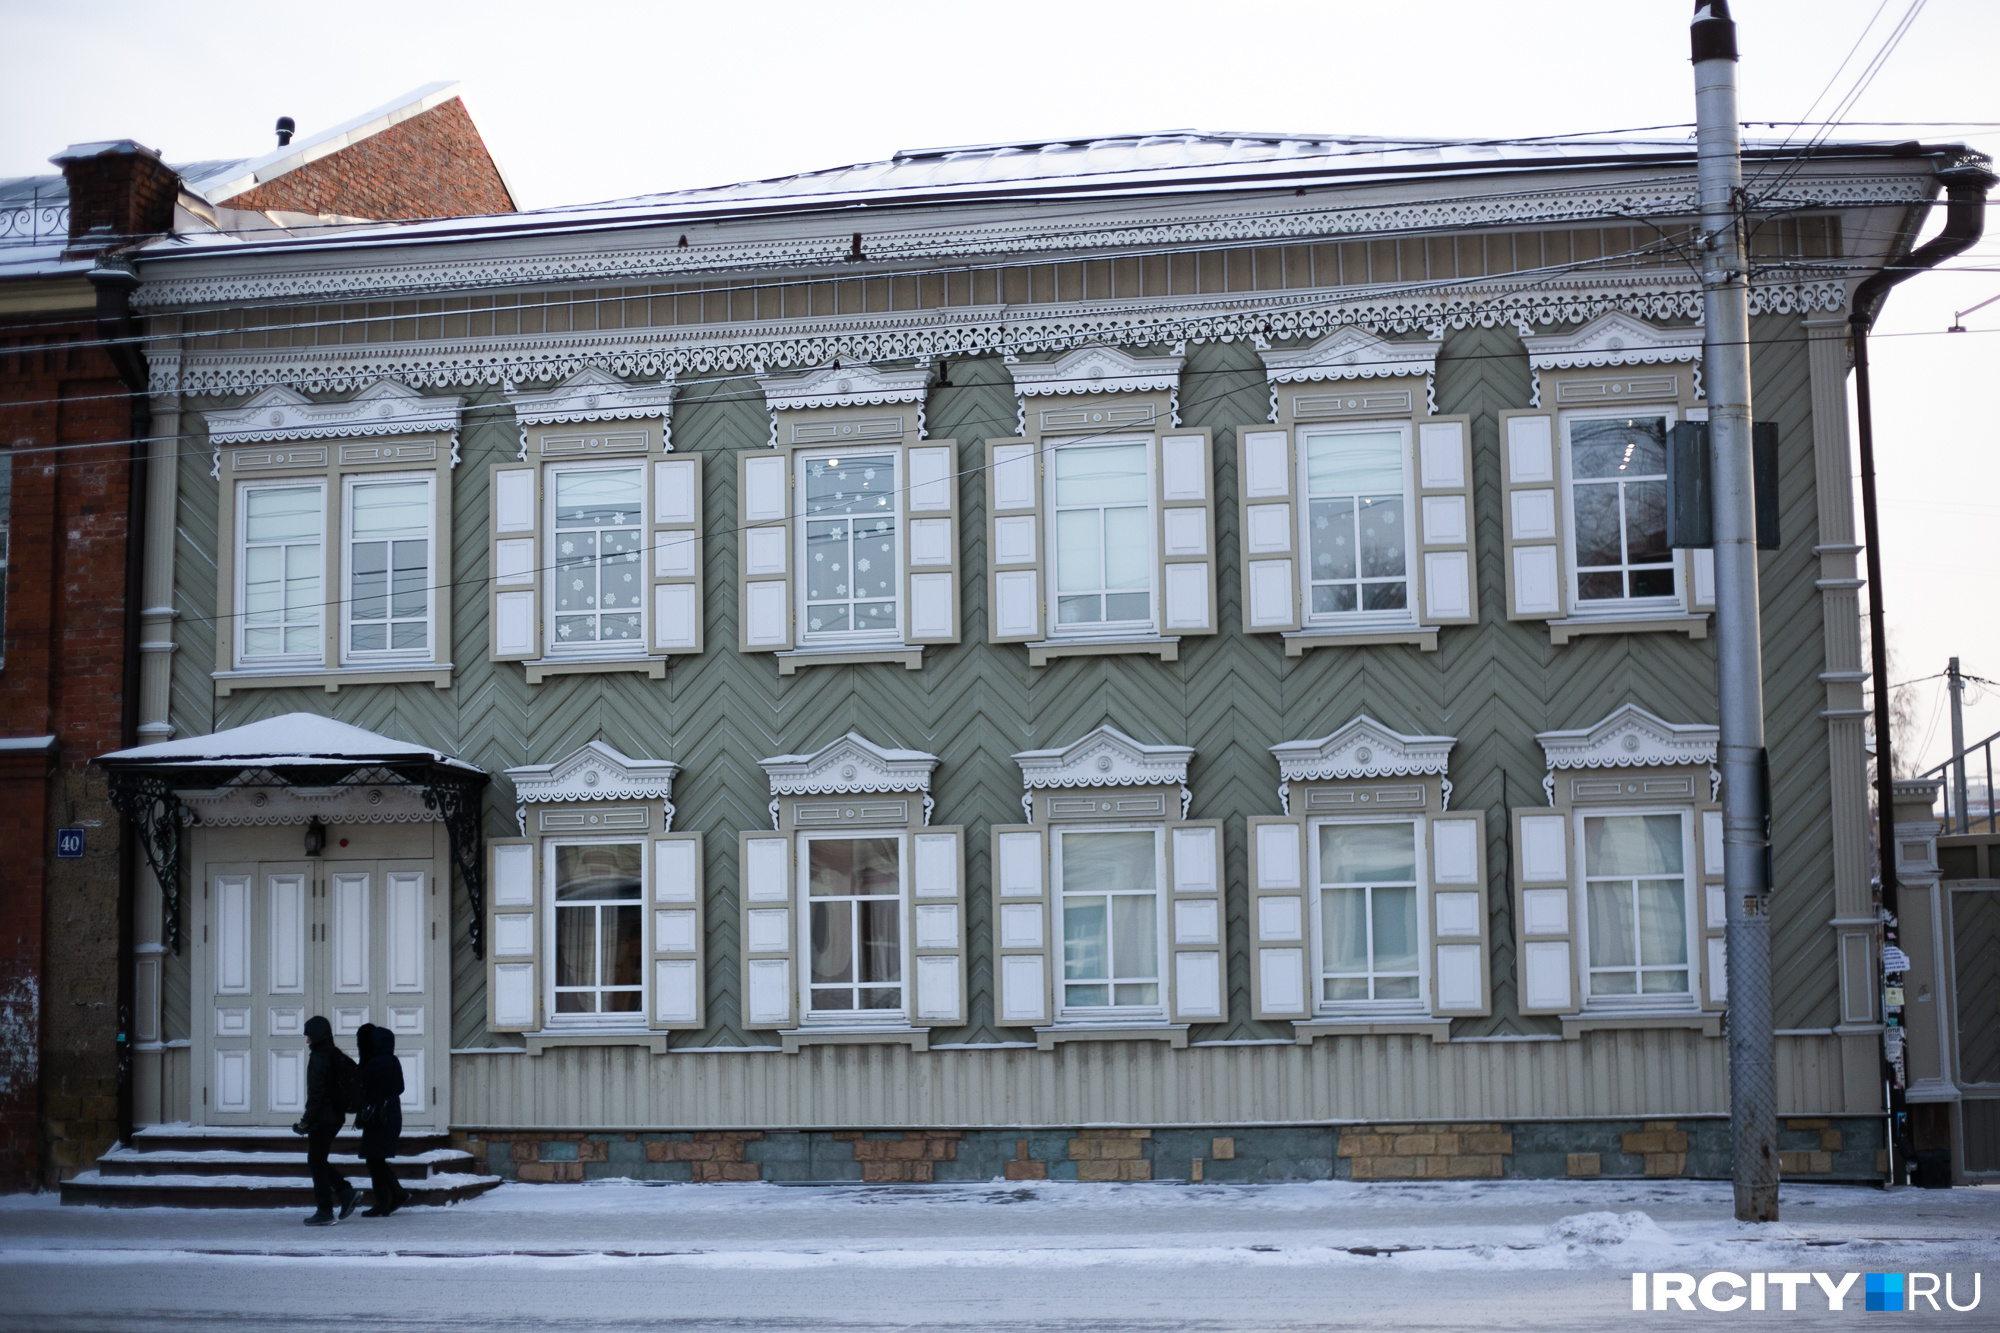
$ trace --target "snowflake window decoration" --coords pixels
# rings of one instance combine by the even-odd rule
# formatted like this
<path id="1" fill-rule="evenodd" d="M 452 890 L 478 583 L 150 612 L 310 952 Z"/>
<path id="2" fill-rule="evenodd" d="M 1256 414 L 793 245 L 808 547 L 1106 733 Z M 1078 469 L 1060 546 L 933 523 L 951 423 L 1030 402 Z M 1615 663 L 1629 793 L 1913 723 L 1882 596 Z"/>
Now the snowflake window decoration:
<path id="1" fill-rule="evenodd" d="M 871 567 L 871 562 L 864 558 L 856 562 L 856 567 L 857 571 L 864 573 L 869 571 Z"/>

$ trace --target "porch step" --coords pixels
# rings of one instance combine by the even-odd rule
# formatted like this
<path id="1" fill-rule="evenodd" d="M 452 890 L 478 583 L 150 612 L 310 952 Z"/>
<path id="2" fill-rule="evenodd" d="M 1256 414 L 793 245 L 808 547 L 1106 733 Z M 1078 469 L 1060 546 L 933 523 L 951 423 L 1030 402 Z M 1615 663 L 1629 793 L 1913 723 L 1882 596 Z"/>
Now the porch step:
<path id="1" fill-rule="evenodd" d="M 212 1129 L 174 1125 L 150 1127 L 136 1132 L 131 1145 L 103 1154 L 95 1168 L 62 1183 L 62 1203 L 130 1207 L 260 1208 L 313 1206 L 305 1139 L 281 1129 L 241 1128 Z M 498 1177 L 476 1174 L 472 1155 L 450 1146 L 447 1133 L 404 1133 L 390 1164 L 414 1204 L 441 1205 L 468 1199 L 500 1183 Z M 366 1164 L 359 1156 L 360 1134 L 349 1129 L 337 1137 L 329 1161 L 373 1202 Z"/>

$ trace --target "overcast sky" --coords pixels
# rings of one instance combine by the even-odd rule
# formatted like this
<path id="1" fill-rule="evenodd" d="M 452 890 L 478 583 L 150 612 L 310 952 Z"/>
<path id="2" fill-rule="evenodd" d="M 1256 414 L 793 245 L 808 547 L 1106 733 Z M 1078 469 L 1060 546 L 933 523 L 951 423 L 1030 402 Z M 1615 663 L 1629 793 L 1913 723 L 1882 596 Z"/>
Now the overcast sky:
<path id="1" fill-rule="evenodd" d="M 1680 125 L 1693 117 L 1685 0 L 1485 0 L 1156 3 L 749 3 L 717 4 L 398 0 L 308 4 L 97 0 L 89 5 L 0 0 L 0 176 L 48 172 L 47 158 L 68 143 L 131 136 L 179 161 L 267 152 L 276 116 L 292 115 L 305 135 L 437 79 L 454 79 L 526 208 L 758 178 L 884 157 L 898 149 L 1181 128 L 1499 137 Z M 1887 607 L 1902 680 L 1931 675 L 1955 652 L 1969 671 L 2000 680 L 2000 620 L 1984 587 L 2000 557 L 2000 429 L 1991 406 L 2000 302 L 1968 319 L 1969 334 L 1943 336 L 1953 312 L 2000 293 L 2000 241 L 1990 240 L 1945 272 L 1916 278 L 1890 298 L 1874 343 Z M 1843 131 L 1999 145 L 2000 99 L 1991 74 L 2000 10 L 1992 0 L 1930 0 L 1845 118 L 1920 123 Z M 1793 121 L 1830 111 L 1914 0 L 1737 0 L 1744 118 Z M 1950 752 L 1936 683 L 1915 687 L 1925 764 Z M 2000 688 L 1968 715 L 1969 740 L 2000 729 Z"/>

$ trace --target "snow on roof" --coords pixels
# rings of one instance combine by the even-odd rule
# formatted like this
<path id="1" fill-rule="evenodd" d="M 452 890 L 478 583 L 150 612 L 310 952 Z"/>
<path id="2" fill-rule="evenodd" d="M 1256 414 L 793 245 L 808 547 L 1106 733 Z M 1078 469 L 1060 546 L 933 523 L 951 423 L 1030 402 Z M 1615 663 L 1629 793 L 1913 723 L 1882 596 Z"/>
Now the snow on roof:
<path id="1" fill-rule="evenodd" d="M 1424 177 L 1679 164 L 1692 172 L 1696 148 L 1688 137 L 1649 139 L 1589 136 L 1532 140 L 1456 140 L 1395 137 L 1174 130 L 1156 133 L 897 151 L 891 158 L 778 177 L 492 216 L 379 225 L 332 235 L 246 241 L 237 237 L 183 237 L 176 246 L 152 250 L 149 259 L 196 259 L 218 244 L 286 247 L 400 244 L 606 227 L 682 224 L 889 204 L 932 204 L 1059 199 L 1134 193 L 1193 193 L 1330 184 L 1359 185 Z M 1844 141 L 1815 146 L 1815 158 L 1909 156 L 1907 147 L 1880 141 Z M 1784 144 L 1745 142 L 1745 157 L 1786 155 Z"/>
<path id="2" fill-rule="evenodd" d="M 219 732 L 136 747 L 99 756 L 101 761 L 152 763 L 167 765 L 237 764 L 252 760 L 264 768 L 334 761 L 424 759 L 473 772 L 484 771 L 434 749 L 392 739 L 328 717 L 306 713 L 291 713 Z"/>

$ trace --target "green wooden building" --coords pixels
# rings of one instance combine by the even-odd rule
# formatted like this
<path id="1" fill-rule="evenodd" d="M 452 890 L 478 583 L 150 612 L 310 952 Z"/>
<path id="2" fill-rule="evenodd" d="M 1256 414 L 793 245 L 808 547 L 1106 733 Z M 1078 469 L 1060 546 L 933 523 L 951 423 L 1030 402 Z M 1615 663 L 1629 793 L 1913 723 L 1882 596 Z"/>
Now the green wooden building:
<path id="1" fill-rule="evenodd" d="M 246 1131 L 297 1117 L 303 1017 L 397 1031 L 408 1125 L 454 1136 L 494 1174 L 522 1179 L 1235 1179 L 1727 1174 L 1722 924 L 1710 554 L 1665 545 L 1665 432 L 1704 415 L 1691 144 L 1600 140 L 1510 145 L 1180 134 L 941 150 L 772 181 L 513 215 L 145 248 L 136 261 L 155 391 L 143 735 L 121 771 L 152 777 L 176 883 L 145 895 L 137 1053 L 143 1120 Z M 1773 968 L 1785 1167 L 1814 1179 L 1880 1178 L 1886 1140 L 1845 375 L 1847 294 L 1915 236 L 1954 150 L 1855 144 L 1747 153 L 1755 415 L 1778 426 L 1781 546 L 1760 557 L 1774 819 Z"/>

